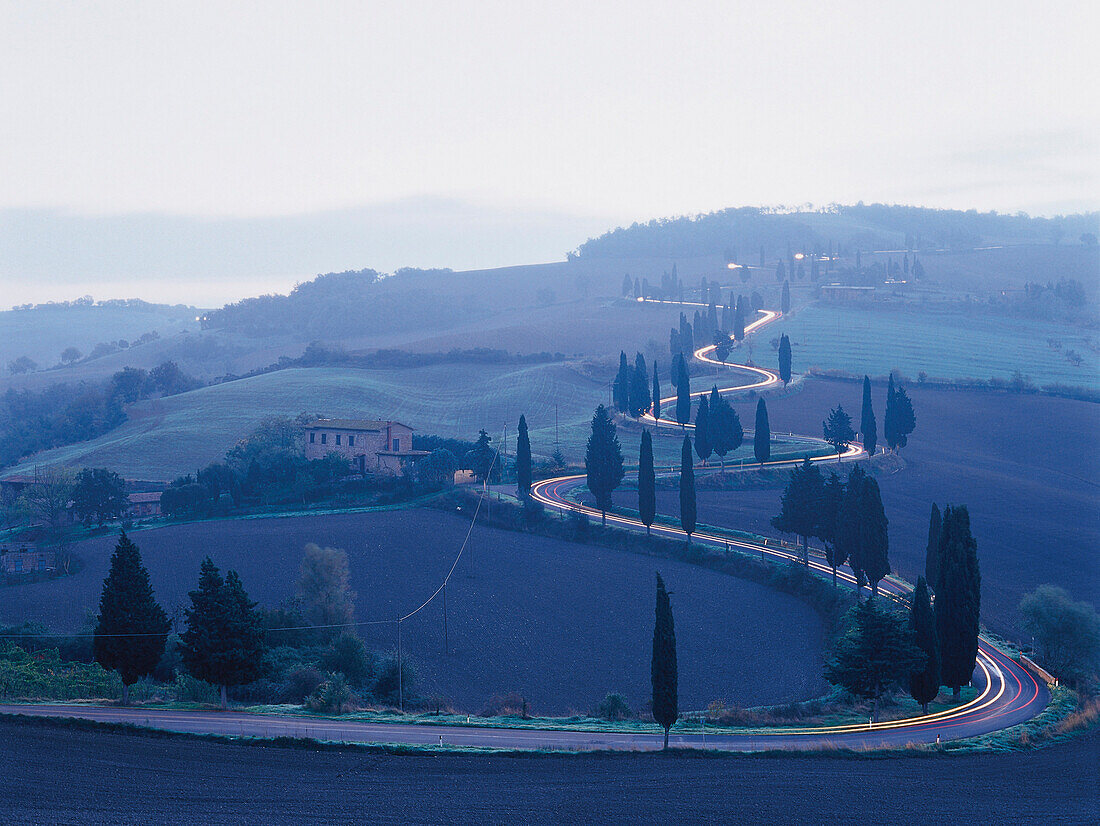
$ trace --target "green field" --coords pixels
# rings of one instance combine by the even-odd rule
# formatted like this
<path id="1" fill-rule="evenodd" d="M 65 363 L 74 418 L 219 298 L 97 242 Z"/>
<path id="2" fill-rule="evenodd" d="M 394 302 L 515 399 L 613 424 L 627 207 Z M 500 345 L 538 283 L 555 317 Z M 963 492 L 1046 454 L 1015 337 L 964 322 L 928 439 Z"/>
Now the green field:
<path id="1" fill-rule="evenodd" d="M 771 336 L 785 331 L 791 338 L 795 373 L 814 367 L 882 377 L 895 367 L 913 381 L 922 370 L 931 378 L 960 379 L 1010 379 L 1017 368 L 1038 386 L 1055 383 L 1093 388 L 1100 387 L 1100 356 L 1095 348 L 1100 335 L 1073 326 L 979 314 L 878 310 L 816 303 L 800 310 L 790 319 L 785 319 L 768 329 Z M 1063 355 L 1073 349 L 1085 359 L 1079 367 L 1073 366 Z M 1062 342 L 1062 350 L 1053 349 L 1047 342 L 1052 338 Z"/>

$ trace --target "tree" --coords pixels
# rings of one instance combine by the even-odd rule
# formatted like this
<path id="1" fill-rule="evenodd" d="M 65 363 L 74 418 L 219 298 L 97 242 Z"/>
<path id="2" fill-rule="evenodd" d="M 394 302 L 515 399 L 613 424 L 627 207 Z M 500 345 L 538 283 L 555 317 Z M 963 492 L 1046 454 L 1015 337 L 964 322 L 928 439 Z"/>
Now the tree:
<path id="1" fill-rule="evenodd" d="M 644 357 L 641 353 L 637 353 L 634 367 L 630 377 L 629 394 L 629 414 L 636 419 L 650 408 L 650 392 L 648 371 Z"/>
<path id="2" fill-rule="evenodd" d="M 786 334 L 782 334 L 780 340 L 778 351 L 779 376 L 785 386 L 789 383 L 792 377 L 792 358 L 790 341 Z"/>
<path id="3" fill-rule="evenodd" d="M 918 578 L 911 602 L 909 626 L 914 636 L 914 641 L 926 656 L 924 667 L 912 673 L 909 682 L 909 690 L 912 697 L 922 706 L 922 710 L 927 713 L 929 704 L 938 695 L 940 684 L 940 668 L 938 642 L 936 634 L 935 621 L 926 580 L 923 576 Z"/>
<path id="4" fill-rule="evenodd" d="M 532 481 L 532 463 L 531 448 L 528 429 L 525 417 L 522 413 L 519 420 L 516 453 L 516 464 L 517 490 L 520 498 L 525 499 L 530 493 Z"/>
<path id="5" fill-rule="evenodd" d="M 939 545 L 940 555 L 940 571 L 936 588 L 935 613 L 937 635 L 939 643 L 943 684 L 950 686 L 957 701 L 962 686 L 970 682 L 976 662 L 980 629 L 980 573 L 977 556 L 977 545 L 970 531 L 969 515 L 966 506 L 949 506 L 944 509 Z"/>
<path id="6" fill-rule="evenodd" d="M 54 546 L 59 564 L 65 573 L 69 573 L 72 562 L 72 555 L 67 531 L 68 511 L 76 480 L 69 470 L 56 467 L 35 468 L 33 483 L 26 487 L 21 497 L 30 516 L 44 527 L 47 540 Z"/>
<path id="7" fill-rule="evenodd" d="M 612 493 L 622 481 L 624 474 L 622 452 L 616 433 L 616 428 L 603 405 L 598 405 L 591 423 L 591 434 L 587 443 L 585 460 L 588 488 L 596 500 L 596 506 L 602 513 L 602 524 L 606 525 L 606 511 L 612 507 Z"/>
<path id="8" fill-rule="evenodd" d="M 704 395 L 700 397 L 695 420 L 695 450 L 705 466 L 707 460 L 714 450 L 710 441 L 710 422 L 708 397 Z"/>
<path id="9" fill-rule="evenodd" d="M 862 436 L 864 448 L 869 456 L 873 456 L 877 445 L 877 425 L 872 403 L 870 382 L 869 377 L 865 375 L 863 385 L 863 392 L 860 431 Z"/>
<path id="10" fill-rule="evenodd" d="M 491 446 L 491 438 L 484 429 L 481 429 L 474 448 L 467 452 L 464 461 L 465 466 L 469 468 L 479 482 L 498 483 L 501 477 L 501 468 L 497 453 Z"/>
<path id="11" fill-rule="evenodd" d="M 708 425 L 710 434 L 709 438 L 714 451 L 721 458 L 723 471 L 725 457 L 731 451 L 737 450 L 743 442 L 743 430 L 739 417 L 725 398 L 720 396 L 716 386 L 713 386 L 710 398 Z"/>
<path id="12" fill-rule="evenodd" d="M 668 593 L 659 572 L 656 578 L 656 603 L 651 665 L 652 701 L 652 712 L 654 720 L 664 729 L 664 749 L 668 748 L 669 730 L 678 718 L 678 676 L 674 622 Z"/>
<path id="13" fill-rule="evenodd" d="M 735 340 L 739 342 L 745 338 L 745 330 L 746 318 L 744 302 L 741 296 L 739 295 L 734 315 L 734 328 L 732 332 Z"/>
<path id="14" fill-rule="evenodd" d="M 832 445 L 837 453 L 838 463 L 843 452 L 855 438 L 855 434 L 851 426 L 851 418 L 839 404 L 835 409 L 831 410 L 827 420 L 822 422 L 824 439 Z"/>
<path id="15" fill-rule="evenodd" d="M 714 355 L 720 361 L 725 362 L 728 358 L 730 354 L 732 340 L 728 334 L 720 330 L 715 333 L 714 340 L 715 348 Z"/>
<path id="16" fill-rule="evenodd" d="M 321 547 L 314 543 L 305 545 L 305 553 L 301 563 L 296 592 L 302 608 L 304 618 L 312 625 L 328 626 L 322 636 L 333 636 L 354 623 L 354 604 L 356 596 L 350 587 L 348 556 L 344 550 L 330 547 Z"/>
<path id="17" fill-rule="evenodd" d="M 677 363 L 678 370 L 677 385 L 676 420 L 682 427 L 690 421 L 691 411 L 690 381 L 685 359 L 682 356 Z"/>
<path id="18" fill-rule="evenodd" d="M 651 435 L 648 429 L 643 429 L 639 458 L 638 490 L 640 519 L 645 524 L 648 537 L 656 513 L 655 475 Z"/>
<path id="19" fill-rule="evenodd" d="M 924 667 L 925 654 L 915 643 L 913 635 L 903 620 L 888 610 L 880 608 L 873 598 L 857 604 L 850 612 L 851 626 L 835 647 L 833 656 L 825 667 L 825 678 L 856 696 L 873 700 L 873 720 L 877 721 L 879 699 L 885 694 L 908 683 L 910 675 Z"/>
<path id="20" fill-rule="evenodd" d="M 1100 615 L 1092 605 L 1083 601 L 1075 601 L 1067 591 L 1054 585 L 1044 584 L 1025 595 L 1019 606 L 1024 622 L 1024 628 L 1034 636 L 1040 658 L 1059 677 L 1072 683 L 1086 680 L 1096 673 L 1098 655 L 1100 651 Z"/>
<path id="21" fill-rule="evenodd" d="M 163 656 L 170 624 L 166 613 L 156 601 L 138 548 L 123 531 L 112 555 L 110 570 L 103 584 L 93 644 L 95 660 L 106 669 L 118 671 L 123 685 L 122 705 L 129 705 L 129 687 L 142 677 L 152 673 Z"/>
<path id="22" fill-rule="evenodd" d="M 754 454 L 757 461 L 762 464 L 768 461 L 770 457 L 770 429 L 767 410 L 764 398 L 759 398 L 756 411 L 754 435 Z"/>
<path id="23" fill-rule="evenodd" d="M 619 368 L 613 383 L 613 391 L 612 395 L 614 407 L 621 412 L 627 412 L 629 408 L 629 396 L 632 377 L 632 373 L 627 361 L 625 351 L 621 351 Z"/>
<path id="24" fill-rule="evenodd" d="M 789 282 L 784 280 L 781 295 L 781 311 L 784 316 L 790 312 L 791 303 Z M 782 262 L 780 262 L 779 267 L 782 268 Z"/>
<path id="25" fill-rule="evenodd" d="M 812 534 L 823 542 L 825 557 L 831 568 L 834 588 L 837 588 L 837 569 L 848 560 L 839 545 L 837 539 L 841 505 L 845 491 L 844 482 L 831 470 L 823 486 L 821 504 L 817 511 L 817 523 Z"/>
<path id="26" fill-rule="evenodd" d="M 786 271 L 785 264 L 781 258 L 777 263 L 775 274 L 777 282 L 785 282 L 786 276 Z"/>
<path id="27" fill-rule="evenodd" d="M 458 467 L 457 459 L 451 451 L 446 448 L 437 448 L 417 463 L 416 468 L 417 476 L 422 483 L 432 486 L 441 487 L 451 486 L 454 482 L 454 475 Z"/>
<path id="28" fill-rule="evenodd" d="M 915 428 L 915 416 L 911 401 L 903 387 L 895 387 L 892 374 L 889 381 L 884 422 L 884 435 L 890 448 L 895 451 L 906 445 L 908 436 Z"/>
<path id="29" fill-rule="evenodd" d="M 87 524 L 93 522 L 101 526 L 107 521 L 121 516 L 128 504 L 125 481 L 116 472 L 103 468 L 83 468 L 77 476 L 72 494 L 74 512 L 81 521 Z"/>
<path id="30" fill-rule="evenodd" d="M 70 366 L 82 357 L 81 351 L 77 347 L 70 346 L 63 350 L 60 357 L 60 361 L 65 364 Z"/>
<path id="31" fill-rule="evenodd" d="M 820 521 L 819 510 L 824 494 L 824 481 L 818 468 L 806 457 L 803 462 L 792 470 L 787 486 L 782 495 L 780 513 L 771 519 L 772 526 L 782 532 L 795 534 L 801 537 L 803 550 L 802 555 L 803 564 L 808 566 L 808 538 L 816 532 Z"/>
<path id="32" fill-rule="evenodd" d="M 839 509 L 836 533 L 838 555 L 847 559 L 860 584 L 870 584 L 873 595 L 877 593 L 878 582 L 891 571 L 888 556 L 888 521 L 885 515 L 877 482 L 866 474 L 862 467 L 856 466 L 850 474 Z"/>
<path id="33" fill-rule="evenodd" d="M 261 618 L 245 592 L 236 572 L 230 570 L 224 580 L 208 556 L 201 565 L 198 589 L 189 593 L 191 604 L 186 613 L 187 628 L 181 638 L 181 652 L 185 666 L 194 677 L 219 685 L 222 708 L 227 708 L 227 688 L 254 681 L 261 673 L 264 648 Z"/>
<path id="34" fill-rule="evenodd" d="M 630 295 L 634 292 L 634 283 L 629 274 L 624 274 L 622 285 L 621 293 L 624 298 Z"/>
<path id="35" fill-rule="evenodd" d="M 655 420 L 659 420 L 661 413 L 661 395 L 657 364 L 655 360 L 653 367 L 651 402 L 652 406 L 651 408 L 652 414 Z"/>
<path id="36" fill-rule="evenodd" d="M 942 529 L 942 517 L 937 504 L 933 503 L 931 507 L 926 552 L 925 573 L 926 581 L 935 587 L 939 580 L 940 561 L 939 554 L 939 539 Z"/>
<path id="37" fill-rule="evenodd" d="M 682 446 L 681 469 L 679 484 L 680 504 L 680 519 L 681 525 L 688 537 L 688 542 L 690 545 L 692 533 L 695 531 L 697 514 L 696 492 L 692 456 L 692 447 L 690 437 L 685 435 Z"/>
<path id="38" fill-rule="evenodd" d="M 38 364 L 27 356 L 23 355 L 12 361 L 8 365 L 9 372 L 14 375 L 19 374 L 23 374 L 37 370 Z"/>

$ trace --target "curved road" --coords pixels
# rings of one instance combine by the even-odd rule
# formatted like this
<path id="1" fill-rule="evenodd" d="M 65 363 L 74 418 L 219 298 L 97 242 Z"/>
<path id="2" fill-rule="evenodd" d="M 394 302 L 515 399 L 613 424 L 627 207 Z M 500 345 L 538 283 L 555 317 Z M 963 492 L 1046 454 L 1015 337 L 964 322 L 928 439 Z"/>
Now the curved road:
<path id="1" fill-rule="evenodd" d="M 513 749 L 650 750 L 662 747 L 659 733 L 597 732 L 486 727 L 473 725 L 402 724 L 234 712 L 123 708 L 111 706 L 48 704 L 22 705 L 0 705 L 0 713 L 121 723 L 186 733 L 255 737 L 297 737 L 353 743 L 441 745 Z M 893 747 L 969 737 L 1010 727 L 1038 715 L 1050 697 L 1046 685 L 983 636 L 980 643 L 973 683 L 979 690 L 974 700 L 941 712 L 900 721 L 805 728 L 780 727 L 735 734 L 706 734 L 700 724 L 690 723 L 670 735 L 670 746 L 750 751 L 774 749 L 855 748 Z M 600 512 L 572 500 L 569 495 L 585 484 L 585 476 L 565 476 L 536 483 L 531 495 L 548 508 L 600 516 Z M 692 541 L 717 550 L 730 547 L 779 560 L 799 560 L 798 556 L 777 543 L 730 538 L 706 532 L 695 532 Z M 725 364 L 712 358 L 713 346 L 698 349 L 694 355 L 699 361 L 749 372 L 751 381 L 719 390 L 725 394 L 773 386 L 780 381 L 775 373 L 755 366 Z M 904 605 L 911 586 L 890 576 L 880 582 L 880 592 Z M 643 532 L 646 527 L 638 520 L 609 512 L 606 520 L 616 527 Z M 781 314 L 763 310 L 763 316 L 746 327 L 746 335 L 774 321 Z M 654 524 L 653 533 L 682 540 L 685 532 L 671 526 Z M 832 574 L 819 551 L 812 552 L 809 564 L 815 571 Z M 866 456 L 861 445 L 854 444 L 840 457 L 850 460 Z M 679 427 L 677 423 L 648 414 L 643 419 L 649 423 Z M 838 578 L 854 587 L 853 574 L 838 570 Z M 798 460 L 781 460 L 765 463 L 773 467 L 794 465 Z M 812 462 L 836 460 L 836 453 L 812 458 Z M 812 437 L 798 437 L 818 447 L 827 444 Z"/>

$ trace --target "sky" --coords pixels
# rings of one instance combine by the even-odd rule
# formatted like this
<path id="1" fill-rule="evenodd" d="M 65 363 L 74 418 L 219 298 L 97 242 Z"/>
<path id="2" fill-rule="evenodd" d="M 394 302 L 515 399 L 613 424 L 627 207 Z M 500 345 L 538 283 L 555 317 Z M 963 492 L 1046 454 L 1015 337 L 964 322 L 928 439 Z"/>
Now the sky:
<path id="1" fill-rule="evenodd" d="M 466 268 L 558 260 L 588 237 L 621 223 L 737 206 L 873 201 L 1049 214 L 1100 208 L 1097 7 L 1088 2 L 688 2 L 418 2 L 292 3 L 0 2 L 0 305 L 79 295 L 220 299 L 288 286 L 319 271 L 412 265 Z M 307 227 L 277 256 L 264 247 L 274 228 Z"/>

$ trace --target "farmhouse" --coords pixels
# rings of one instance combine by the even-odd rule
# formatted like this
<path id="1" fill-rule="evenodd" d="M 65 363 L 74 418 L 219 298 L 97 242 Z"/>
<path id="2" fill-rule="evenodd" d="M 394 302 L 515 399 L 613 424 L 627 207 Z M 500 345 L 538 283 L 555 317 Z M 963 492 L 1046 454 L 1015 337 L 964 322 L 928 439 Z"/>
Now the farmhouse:
<path id="1" fill-rule="evenodd" d="M 128 494 L 125 515 L 130 518 L 138 518 L 160 516 L 161 512 L 160 503 L 161 492 L 134 492 Z"/>
<path id="2" fill-rule="evenodd" d="M 56 555 L 54 551 L 43 550 L 31 545 L 23 543 L 0 544 L 0 573 L 6 576 L 16 576 L 37 573 L 45 573 L 54 571 L 56 567 Z"/>
<path id="3" fill-rule="evenodd" d="M 395 475 L 406 473 L 412 464 L 429 453 L 412 449 L 412 428 L 398 422 L 373 420 L 343 419 L 318 419 L 305 427 L 306 440 L 305 453 L 307 459 L 322 458 L 330 453 L 335 453 L 351 462 L 353 469 L 360 473 L 380 472 Z"/>

